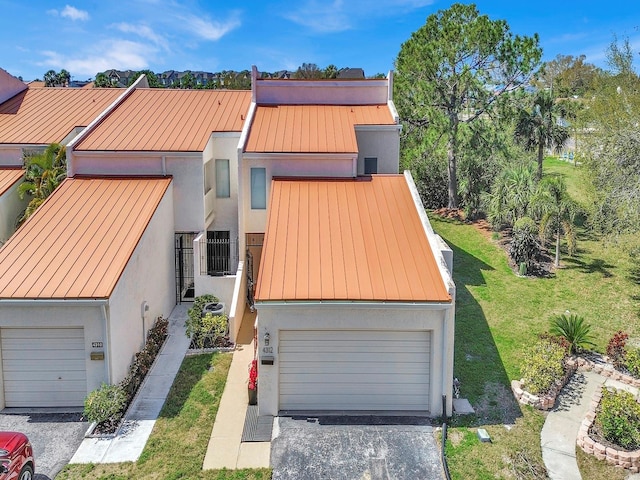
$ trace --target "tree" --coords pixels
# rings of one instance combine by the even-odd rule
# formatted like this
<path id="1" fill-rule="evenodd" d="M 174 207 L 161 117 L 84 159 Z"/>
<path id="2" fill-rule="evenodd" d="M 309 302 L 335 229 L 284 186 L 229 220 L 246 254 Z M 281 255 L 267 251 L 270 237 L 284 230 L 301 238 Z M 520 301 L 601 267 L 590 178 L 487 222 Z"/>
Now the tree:
<path id="1" fill-rule="evenodd" d="M 64 87 L 68 86 L 70 81 L 71 77 L 70 73 L 66 70 L 65 69 L 61 69 L 61 70 L 57 75 L 56 82 L 57 86 L 64 86 Z"/>
<path id="2" fill-rule="evenodd" d="M 55 86 L 57 79 L 57 74 L 54 70 L 50 70 L 45 73 L 43 78 L 45 86 L 46 87 L 51 87 Z"/>
<path id="3" fill-rule="evenodd" d="M 512 227 L 521 218 L 533 216 L 533 205 L 535 201 L 537 190 L 535 167 L 533 162 L 527 162 L 508 166 L 499 174 L 492 186 L 491 192 L 488 196 L 487 208 L 488 212 L 488 217 L 494 228 L 499 228 L 505 225 Z"/>
<path id="4" fill-rule="evenodd" d="M 396 60 L 395 94 L 396 104 L 403 122 L 421 128 L 431 128 L 439 130 L 447 139 L 448 187 L 448 208 L 458 208 L 458 192 L 457 165 L 460 141 L 459 136 L 460 125 L 464 123 L 471 124 L 489 113 L 499 97 L 518 88 L 528 81 L 539 64 L 542 52 L 538 45 L 538 36 L 529 37 L 513 36 L 505 20 L 491 20 L 485 15 L 480 15 L 475 5 L 454 4 L 447 10 L 442 10 L 428 17 L 425 25 L 412 34 L 411 38 L 403 44 Z"/>
<path id="5" fill-rule="evenodd" d="M 296 71 L 293 76 L 293 78 L 298 79 L 319 79 L 323 78 L 323 71 L 319 69 L 315 63 L 303 63 Z"/>
<path id="6" fill-rule="evenodd" d="M 128 86 L 131 86 L 141 75 L 145 75 L 150 88 L 163 88 L 163 86 L 154 72 L 150 70 L 145 69 L 136 72 L 129 78 Z M 96 76 L 97 81 L 98 76 Z"/>
<path id="7" fill-rule="evenodd" d="M 96 76 L 94 80 L 94 87 L 99 88 L 110 88 L 116 86 L 111 83 L 111 82 L 109 78 L 104 72 L 99 72 Z"/>
<path id="8" fill-rule="evenodd" d="M 18 194 L 22 200 L 28 194 L 31 198 L 26 209 L 19 218 L 17 224 L 19 226 L 27 220 L 65 178 L 67 173 L 66 164 L 66 152 L 65 147 L 53 142 L 43 152 L 39 153 L 32 152 L 25 154 L 24 162 L 25 164 L 25 178 L 23 182 L 18 188 Z"/>
<path id="9" fill-rule="evenodd" d="M 333 64 L 330 64 L 325 68 L 323 73 L 323 77 L 327 79 L 335 79 L 337 76 L 339 71 L 337 67 Z"/>
<path id="10" fill-rule="evenodd" d="M 594 81 L 601 72 L 595 65 L 585 62 L 587 56 L 583 55 L 576 57 L 569 55 L 562 55 L 558 54 L 555 59 L 545 64 L 536 76 L 535 86 L 541 89 L 546 89 L 553 90 L 557 98 L 567 98 L 575 96 L 582 97 L 585 93 L 591 89 Z"/>
<path id="11" fill-rule="evenodd" d="M 537 175 L 538 179 L 542 179 L 542 165 L 545 147 L 561 146 L 566 141 L 569 136 L 568 128 L 560 124 L 555 101 L 550 91 L 538 91 L 534 98 L 532 109 L 521 109 L 516 125 L 514 134 L 516 141 L 523 145 L 525 149 L 532 151 L 537 151 L 537 156 L 538 168 Z"/>
<path id="12" fill-rule="evenodd" d="M 554 264 L 557 268 L 560 263 L 560 244 L 562 236 L 566 238 L 569 256 L 574 254 L 576 246 L 576 241 L 575 220 L 580 210 L 577 204 L 569 197 L 564 180 L 560 177 L 547 177 L 542 180 L 541 184 L 540 194 L 537 200 L 537 205 L 542 213 L 540 224 L 540 236 L 544 245 L 547 232 L 551 231 L 555 236 L 556 251 Z"/>

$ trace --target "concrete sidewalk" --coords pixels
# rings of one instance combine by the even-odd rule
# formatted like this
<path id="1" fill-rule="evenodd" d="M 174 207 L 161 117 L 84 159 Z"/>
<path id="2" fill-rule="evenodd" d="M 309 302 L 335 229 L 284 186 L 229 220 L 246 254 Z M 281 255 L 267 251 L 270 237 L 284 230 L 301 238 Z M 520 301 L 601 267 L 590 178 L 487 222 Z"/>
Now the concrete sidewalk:
<path id="1" fill-rule="evenodd" d="M 250 313 L 245 310 L 226 384 L 214 424 L 203 464 L 203 469 L 217 469 L 268 468 L 270 464 L 270 442 L 241 442 L 248 401 L 247 385 L 249 364 L 254 357 L 254 347 L 253 330 L 255 319 L 255 313 Z"/>
<path id="2" fill-rule="evenodd" d="M 69 463 L 108 463 L 133 462 L 138 460 L 144 448 L 177 373 L 183 360 L 190 341 L 185 334 L 185 322 L 187 318 L 187 311 L 191 304 L 182 304 L 176 306 L 169 317 L 168 336 L 152 368 L 145 378 L 126 415 L 123 425 L 116 436 L 112 438 L 85 438 Z"/>

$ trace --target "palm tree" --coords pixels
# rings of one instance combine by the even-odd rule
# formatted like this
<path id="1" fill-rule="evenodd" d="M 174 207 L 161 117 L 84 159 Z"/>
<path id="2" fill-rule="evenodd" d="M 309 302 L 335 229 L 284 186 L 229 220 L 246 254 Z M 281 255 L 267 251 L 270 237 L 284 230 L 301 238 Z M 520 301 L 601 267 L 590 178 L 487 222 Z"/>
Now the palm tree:
<path id="1" fill-rule="evenodd" d="M 505 225 L 513 226 L 518 219 L 528 216 L 532 216 L 531 207 L 537 188 L 536 176 L 534 163 L 529 162 L 506 167 L 498 176 L 493 184 L 491 192 L 488 197 L 488 217 L 494 227 L 499 227 Z"/>
<path id="2" fill-rule="evenodd" d="M 28 195 L 32 197 L 24 212 L 19 218 L 17 224 L 19 226 L 28 218 L 32 215 L 35 211 L 66 177 L 66 151 L 64 147 L 56 143 L 52 143 L 41 153 L 32 154 L 25 156 L 25 179 L 22 184 L 18 187 L 18 192 L 21 199 Z"/>
<path id="3" fill-rule="evenodd" d="M 578 205 L 569 196 L 566 189 L 566 185 L 563 179 L 559 177 L 546 177 L 541 183 L 539 193 L 535 200 L 536 206 L 542 214 L 540 225 L 540 236 L 544 245 L 546 233 L 550 230 L 555 234 L 556 245 L 555 260 L 554 265 L 558 268 L 560 261 L 560 242 L 563 234 L 566 238 L 569 256 L 574 254 L 576 246 L 576 240 L 575 221 L 580 209 Z"/>
<path id="4" fill-rule="evenodd" d="M 514 133 L 516 141 L 521 144 L 529 151 L 537 151 L 537 156 L 538 168 L 537 175 L 538 179 L 542 179 L 542 167 L 544 148 L 562 145 L 570 135 L 567 127 L 563 126 L 558 123 L 559 118 L 555 104 L 555 100 L 549 92 L 545 91 L 539 91 L 534 98 L 532 111 L 523 109 L 519 113 Z"/>

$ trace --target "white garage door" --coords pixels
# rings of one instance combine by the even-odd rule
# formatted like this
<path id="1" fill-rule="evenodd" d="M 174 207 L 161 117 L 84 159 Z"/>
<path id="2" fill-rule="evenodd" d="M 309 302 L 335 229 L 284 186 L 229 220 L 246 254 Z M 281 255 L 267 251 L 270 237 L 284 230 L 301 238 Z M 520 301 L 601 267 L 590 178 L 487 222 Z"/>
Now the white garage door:
<path id="1" fill-rule="evenodd" d="M 425 331 L 398 332 L 394 331 L 281 331 L 279 343 L 279 366 L 280 410 L 368 410 L 427 411 L 429 406 L 430 360 L 430 333 Z"/>
<path id="2" fill-rule="evenodd" d="M 83 328 L 4 328 L 0 331 L 1 339 L 4 391 L 6 407 L 25 407 L 82 406 L 87 392 L 84 340 Z"/>

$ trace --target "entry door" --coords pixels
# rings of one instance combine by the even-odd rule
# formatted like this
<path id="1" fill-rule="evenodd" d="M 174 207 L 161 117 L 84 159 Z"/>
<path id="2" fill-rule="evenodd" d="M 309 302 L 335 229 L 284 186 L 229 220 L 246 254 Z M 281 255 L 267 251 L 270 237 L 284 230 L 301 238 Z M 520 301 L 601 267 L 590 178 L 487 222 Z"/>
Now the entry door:
<path id="1" fill-rule="evenodd" d="M 3 380 L 6 407 L 81 407 L 87 394 L 86 369 L 86 360 L 83 328 L 2 328 L 0 332 L 1 337 Z"/>
<path id="2" fill-rule="evenodd" d="M 279 373 L 280 411 L 308 410 L 417 411 L 427 411 L 429 407 L 431 334 L 427 331 L 372 331 L 350 330 L 306 331 L 279 331 Z"/>

